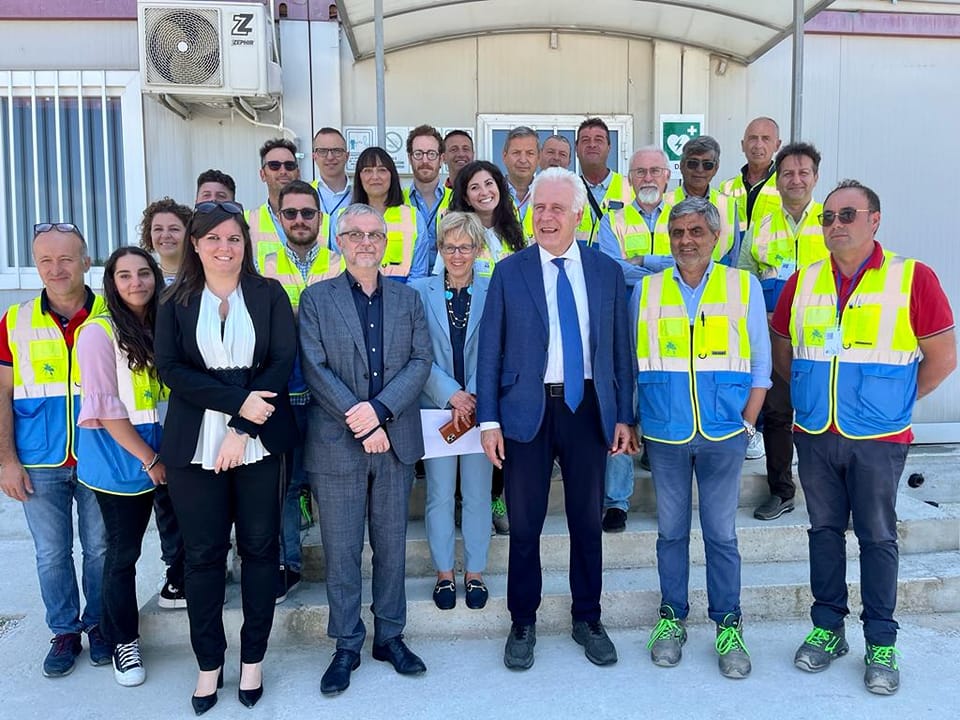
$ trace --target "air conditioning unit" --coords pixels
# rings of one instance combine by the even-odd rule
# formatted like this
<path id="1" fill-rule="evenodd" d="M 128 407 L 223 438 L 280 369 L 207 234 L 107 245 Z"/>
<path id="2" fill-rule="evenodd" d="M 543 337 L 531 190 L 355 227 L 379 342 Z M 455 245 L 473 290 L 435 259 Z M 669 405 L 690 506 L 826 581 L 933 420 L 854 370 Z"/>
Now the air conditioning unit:
<path id="1" fill-rule="evenodd" d="M 138 17 L 141 87 L 144 93 L 171 97 L 182 103 L 201 103 L 217 106 L 239 102 L 255 108 L 275 105 L 282 90 L 280 66 L 275 60 L 273 22 L 262 4 L 254 3 L 175 0 L 138 0 Z"/>

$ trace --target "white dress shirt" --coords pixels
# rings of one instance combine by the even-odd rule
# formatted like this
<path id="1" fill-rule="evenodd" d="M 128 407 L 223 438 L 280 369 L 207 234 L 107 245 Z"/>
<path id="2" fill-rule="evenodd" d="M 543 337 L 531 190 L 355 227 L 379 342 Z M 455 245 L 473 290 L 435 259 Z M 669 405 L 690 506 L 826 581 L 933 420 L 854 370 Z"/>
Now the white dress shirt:
<path id="1" fill-rule="evenodd" d="M 548 315 L 549 339 L 547 363 L 544 382 L 548 384 L 564 382 L 562 341 L 557 299 L 557 285 L 559 270 L 553 262 L 556 257 L 538 246 L 540 256 Z M 588 300 L 579 245 L 575 240 L 560 257 L 564 258 L 564 269 L 572 288 L 577 311 L 583 354 L 584 379 L 592 379 L 592 366 L 590 350 L 590 328 Z"/>

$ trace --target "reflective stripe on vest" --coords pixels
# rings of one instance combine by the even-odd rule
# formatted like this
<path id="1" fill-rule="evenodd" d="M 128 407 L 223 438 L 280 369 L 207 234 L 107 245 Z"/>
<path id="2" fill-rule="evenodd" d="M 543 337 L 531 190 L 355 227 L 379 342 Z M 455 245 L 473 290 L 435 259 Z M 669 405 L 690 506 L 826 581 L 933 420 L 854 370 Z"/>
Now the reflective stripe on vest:
<path id="1" fill-rule="evenodd" d="M 263 254 L 272 250 L 268 249 L 283 245 L 274 223 L 268 206 L 266 202 L 254 211 L 246 210 L 243 215 L 249 226 L 252 246 L 254 251 L 254 257 L 259 261 Z M 258 267 L 262 266 L 258 262 Z"/>
<path id="2" fill-rule="evenodd" d="M 611 202 L 620 203 L 620 208 L 626 208 L 634 202 L 635 195 L 631 185 L 618 173 L 611 171 L 609 184 L 599 205 L 602 214 L 608 214 Z M 602 216 L 594 219 L 592 205 L 588 199 L 585 205 L 582 219 L 575 236 L 577 240 L 586 241 L 589 246 L 595 242 Z"/>
<path id="3" fill-rule="evenodd" d="M 711 188 L 709 194 L 709 201 L 717 208 L 720 218 L 721 226 L 717 244 L 712 255 L 714 261 L 719 262 L 733 247 L 736 241 L 738 218 L 737 203 L 734 199 L 722 194 L 716 188 Z M 687 198 L 681 183 L 674 192 L 671 205 L 675 205 Z M 734 266 L 737 260 L 734 258 Z"/>
<path id="4" fill-rule="evenodd" d="M 811 434 L 824 433 L 833 422 L 842 435 L 856 439 L 871 439 L 899 433 L 909 429 L 917 391 L 919 345 L 910 321 L 910 298 L 916 262 L 885 251 L 881 268 L 866 270 L 844 308 L 839 325 L 842 346 L 838 356 L 827 355 L 826 333 L 837 328 L 837 292 L 833 268 L 829 259 L 818 262 L 800 271 L 790 319 L 790 329 L 793 358 L 791 370 L 791 394 L 798 427 Z"/>
<path id="5" fill-rule="evenodd" d="M 11 306 L 7 312 L 8 341 L 13 361 L 13 419 L 17 456 L 24 467 L 58 467 L 71 458 L 76 458 L 74 435 L 79 404 L 78 388 L 70 389 L 73 367 L 76 363 L 75 352 L 69 352 L 63 333 L 53 318 L 41 310 L 41 298 Z M 106 313 L 106 304 L 100 296 L 95 296 L 91 314 Z"/>
<path id="6" fill-rule="evenodd" d="M 809 207 L 801 223 L 794 233 L 782 207 L 766 214 L 751 227 L 751 253 L 759 268 L 759 280 L 763 281 L 777 278 L 784 262 L 794 263 L 797 270 L 829 257 L 818 218 L 823 210 L 822 204 L 814 201 Z"/>
<path id="7" fill-rule="evenodd" d="M 409 275 L 412 265 L 415 244 L 417 240 L 417 211 L 412 207 L 405 205 L 387 207 L 383 217 L 387 227 L 387 245 L 381 266 L 382 275 L 389 276 L 405 277 Z"/>
<path id="8" fill-rule="evenodd" d="M 732 198 L 736 201 L 741 230 L 745 231 L 764 215 L 773 211 L 781 206 L 781 199 L 776 186 L 776 172 L 765 182 L 755 200 L 749 221 L 746 214 L 747 202 L 747 190 L 743 182 L 742 172 L 733 177 L 720 183 L 719 192 Z"/>
<path id="9" fill-rule="evenodd" d="M 617 239 L 623 259 L 646 255 L 671 256 L 668 228 L 669 215 L 672 206 L 664 199 L 664 205 L 657 222 L 652 235 L 642 215 L 633 202 L 620 210 L 608 212 L 612 229 Z"/>
<path id="10" fill-rule="evenodd" d="M 112 494 L 135 495 L 151 491 L 155 488 L 147 473 L 141 469 L 141 461 L 118 444 L 105 428 L 77 428 L 77 477 L 80 482 L 94 489 Z M 146 444 L 156 452 L 159 447 L 161 434 L 158 405 L 166 396 L 166 390 L 160 382 L 155 372 L 130 370 L 125 353 L 117 346 L 112 321 L 109 315 L 100 315 L 89 319 L 78 329 L 78 335 L 90 325 L 100 326 L 113 343 L 115 352 L 115 368 L 119 397 L 127 411 L 129 421 Z"/>
<path id="11" fill-rule="evenodd" d="M 675 268 L 643 278 L 637 325 L 638 405 L 644 437 L 671 444 L 688 443 L 699 431 L 706 439 L 719 441 L 744 432 L 742 412 L 747 402 L 751 387 L 750 363 L 751 351 L 747 326 L 750 286 L 749 273 L 714 264 L 693 320 L 689 316 L 680 291 Z"/>

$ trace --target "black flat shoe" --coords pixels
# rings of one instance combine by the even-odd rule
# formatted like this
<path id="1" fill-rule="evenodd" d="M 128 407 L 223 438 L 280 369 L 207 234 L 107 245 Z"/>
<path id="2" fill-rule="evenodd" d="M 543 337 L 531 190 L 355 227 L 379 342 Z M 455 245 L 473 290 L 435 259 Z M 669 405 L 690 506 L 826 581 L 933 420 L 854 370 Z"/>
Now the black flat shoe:
<path id="1" fill-rule="evenodd" d="M 238 699 L 243 705 L 249 708 L 253 708 L 263 695 L 263 687 L 261 683 L 261 686 L 257 688 L 249 690 L 242 689 L 238 689 Z"/>
<path id="2" fill-rule="evenodd" d="M 205 696 L 191 696 L 191 703 L 195 713 L 198 716 L 202 715 L 216 705 L 218 698 L 217 690 L 213 693 Z M 218 675 L 217 686 L 218 690 L 223 687 L 223 670 L 222 666 Z"/>
<path id="3" fill-rule="evenodd" d="M 438 579 L 433 592 L 433 599 L 435 604 L 438 609 L 443 610 L 453 609 L 456 604 L 456 586 L 454 580 L 444 579 Z"/>
<path id="4" fill-rule="evenodd" d="M 485 607 L 489 595 L 488 590 L 482 580 L 474 578 L 466 581 L 465 588 L 465 603 L 469 609 L 481 609 Z"/>

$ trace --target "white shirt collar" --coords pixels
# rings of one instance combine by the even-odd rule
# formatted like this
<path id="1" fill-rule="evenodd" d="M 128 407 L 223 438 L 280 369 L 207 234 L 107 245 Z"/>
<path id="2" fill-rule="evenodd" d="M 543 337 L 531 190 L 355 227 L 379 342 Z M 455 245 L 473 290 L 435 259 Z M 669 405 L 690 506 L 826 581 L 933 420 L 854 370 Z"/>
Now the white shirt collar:
<path id="1" fill-rule="evenodd" d="M 541 265 L 545 265 L 560 257 L 565 258 L 577 263 L 581 262 L 580 252 L 578 243 L 574 240 L 566 251 L 559 256 L 556 256 L 547 251 L 542 247 L 538 245 L 540 256 Z"/>

